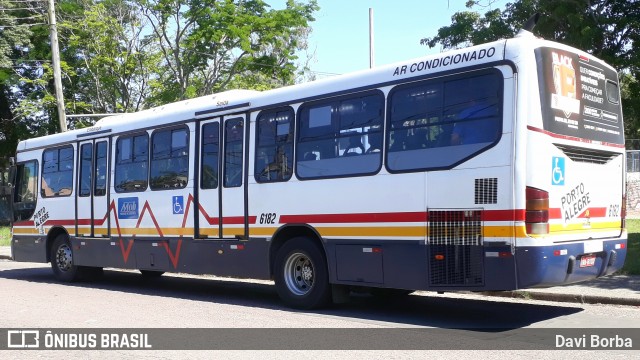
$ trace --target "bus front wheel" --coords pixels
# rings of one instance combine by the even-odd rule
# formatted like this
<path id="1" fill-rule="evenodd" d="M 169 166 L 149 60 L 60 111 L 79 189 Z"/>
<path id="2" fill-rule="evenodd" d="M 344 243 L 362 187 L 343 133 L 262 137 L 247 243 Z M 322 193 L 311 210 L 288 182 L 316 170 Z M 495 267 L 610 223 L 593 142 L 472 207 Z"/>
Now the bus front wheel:
<path id="1" fill-rule="evenodd" d="M 301 309 L 312 309 L 327 305 L 331 297 L 331 290 L 328 280 L 328 272 L 325 257 L 322 249 L 316 244 L 306 238 L 295 238 L 286 242 L 278 252 L 276 256 L 275 269 L 275 285 L 279 296 L 289 306 Z"/>
<path id="2" fill-rule="evenodd" d="M 51 265 L 54 275 L 59 281 L 66 282 L 72 282 L 77 280 L 80 275 L 80 267 L 73 264 L 73 252 L 70 243 L 65 235 L 58 235 L 55 239 L 51 248 Z"/>

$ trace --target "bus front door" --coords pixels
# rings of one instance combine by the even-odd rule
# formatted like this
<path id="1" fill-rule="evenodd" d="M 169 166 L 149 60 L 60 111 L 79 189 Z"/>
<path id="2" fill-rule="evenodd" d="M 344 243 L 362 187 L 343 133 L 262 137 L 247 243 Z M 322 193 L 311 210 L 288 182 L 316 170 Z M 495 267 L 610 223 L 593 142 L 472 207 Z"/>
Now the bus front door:
<path id="1" fill-rule="evenodd" d="M 76 234 L 80 237 L 109 237 L 108 195 L 107 197 L 109 143 L 107 138 L 79 142 L 78 147 L 78 164 L 76 194 L 77 207 L 76 216 Z"/>

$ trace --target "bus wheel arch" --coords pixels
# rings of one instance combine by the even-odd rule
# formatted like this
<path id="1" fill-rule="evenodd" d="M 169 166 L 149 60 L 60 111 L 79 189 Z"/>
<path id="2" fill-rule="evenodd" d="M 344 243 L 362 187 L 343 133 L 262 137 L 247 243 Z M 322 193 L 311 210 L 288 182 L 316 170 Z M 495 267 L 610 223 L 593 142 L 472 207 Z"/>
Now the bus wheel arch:
<path id="1" fill-rule="evenodd" d="M 302 309 L 309 309 L 321 307 L 327 305 L 331 299 L 331 286 L 329 282 L 329 272 L 326 252 L 319 235 L 314 229 L 307 225 L 301 226 L 291 226 L 280 229 L 274 236 L 270 250 L 270 261 L 272 277 L 275 281 L 278 294 L 287 305 Z"/>
<path id="2" fill-rule="evenodd" d="M 63 236 L 70 241 L 70 237 L 67 231 L 62 227 L 58 226 L 51 228 L 47 235 L 46 242 L 46 256 L 47 262 L 53 261 L 52 256 L 51 258 L 52 252 L 52 248 L 54 243 L 59 236 Z"/>
<path id="3" fill-rule="evenodd" d="M 275 267 L 275 260 L 278 252 L 285 243 L 290 240 L 297 237 L 304 237 L 320 246 L 325 251 L 324 245 L 321 240 L 321 236 L 314 228 L 307 224 L 289 224 L 281 227 L 275 232 L 271 240 L 271 244 L 269 250 L 269 268 L 271 277 L 273 280 Z"/>

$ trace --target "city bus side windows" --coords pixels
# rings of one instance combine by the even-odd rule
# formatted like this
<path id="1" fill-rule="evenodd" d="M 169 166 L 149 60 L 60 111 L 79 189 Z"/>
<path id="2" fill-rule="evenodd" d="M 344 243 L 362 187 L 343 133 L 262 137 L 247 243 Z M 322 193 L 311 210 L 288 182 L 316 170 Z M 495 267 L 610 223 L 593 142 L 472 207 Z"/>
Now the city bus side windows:
<path id="1" fill-rule="evenodd" d="M 116 142 L 116 152 L 115 179 L 114 183 L 116 192 L 130 192 L 145 191 L 147 187 L 148 183 L 147 164 L 148 166 L 148 134 L 145 132 L 144 134 L 118 138 Z"/>
<path id="2" fill-rule="evenodd" d="M 502 75 L 497 69 L 487 69 L 475 72 L 456 75 L 399 86 L 391 90 L 388 99 L 390 112 L 387 129 L 387 166 L 390 171 L 417 171 L 449 168 L 488 149 L 497 142 L 501 134 L 501 113 Z"/>
<path id="3" fill-rule="evenodd" d="M 257 125 L 255 168 L 255 177 L 257 182 L 267 182 L 286 181 L 290 179 L 292 175 L 293 163 L 293 124 L 294 114 L 292 108 L 287 108 L 276 110 L 268 110 L 263 112 L 258 116 Z"/>
<path id="4" fill-rule="evenodd" d="M 152 139 L 152 148 L 150 172 L 150 186 L 152 190 L 171 189 L 182 188 L 186 187 L 188 179 L 188 133 L 186 128 L 162 130 L 153 132 Z"/>
<path id="5" fill-rule="evenodd" d="M 41 195 L 44 197 L 70 196 L 73 190 L 73 178 L 74 152 L 72 146 L 61 147 L 63 148 L 48 149 L 43 152 L 43 170 Z"/>
<path id="6" fill-rule="evenodd" d="M 303 105 L 299 111 L 297 149 L 297 175 L 304 179 L 366 175 L 376 173 L 381 166 L 382 159 L 380 150 L 382 141 L 382 127 L 384 103 L 384 95 L 378 91 L 370 91 L 365 93 L 340 99 L 325 100 Z"/>

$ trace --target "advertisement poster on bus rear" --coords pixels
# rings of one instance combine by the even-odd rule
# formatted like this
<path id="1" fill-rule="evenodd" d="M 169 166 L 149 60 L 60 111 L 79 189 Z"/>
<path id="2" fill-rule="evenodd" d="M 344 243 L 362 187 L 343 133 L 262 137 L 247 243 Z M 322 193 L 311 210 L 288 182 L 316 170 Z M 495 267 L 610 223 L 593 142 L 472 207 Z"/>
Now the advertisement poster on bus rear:
<path id="1" fill-rule="evenodd" d="M 562 135 L 615 144 L 622 144 L 624 131 L 622 124 L 622 115 L 620 105 L 617 73 L 593 58 L 553 48 L 541 48 L 536 50 L 536 57 L 538 65 L 543 122 L 545 130 Z"/>

